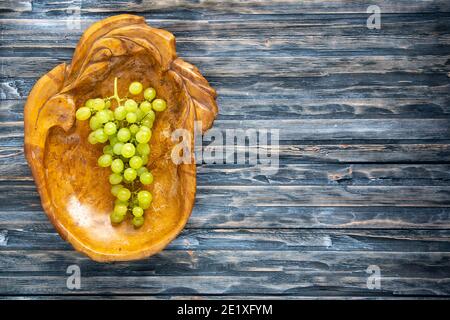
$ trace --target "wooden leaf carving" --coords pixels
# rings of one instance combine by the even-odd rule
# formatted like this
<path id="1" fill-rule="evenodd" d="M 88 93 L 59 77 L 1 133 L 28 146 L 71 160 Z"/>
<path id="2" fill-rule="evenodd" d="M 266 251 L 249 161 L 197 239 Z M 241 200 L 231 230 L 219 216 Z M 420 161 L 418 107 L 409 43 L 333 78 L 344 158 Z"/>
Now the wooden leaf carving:
<path id="1" fill-rule="evenodd" d="M 201 121 L 203 132 L 211 127 L 218 111 L 215 99 L 216 93 L 200 73 L 197 68 L 177 57 L 174 36 L 169 32 L 148 26 L 142 17 L 131 15 L 120 15 L 105 19 L 92 25 L 81 38 L 70 65 L 62 64 L 57 66 L 38 81 L 31 91 L 24 110 L 25 122 L 25 152 L 39 191 L 43 208 L 62 237 L 67 240 L 78 250 L 98 261 L 110 261 L 140 259 L 151 255 L 161 250 L 182 230 L 190 215 L 194 202 L 196 186 L 196 163 L 176 164 L 171 160 L 171 152 L 177 141 L 172 141 L 171 134 L 175 129 L 185 129 L 193 133 L 195 121 Z M 148 168 L 154 173 L 155 181 L 148 189 L 155 196 L 152 205 L 146 212 L 146 222 L 140 229 L 134 229 L 129 222 L 112 227 L 109 217 L 114 201 L 108 181 L 109 169 L 97 167 L 97 159 L 102 151 L 102 145 L 91 146 L 86 140 L 90 130 L 87 123 L 75 120 L 75 112 L 88 98 L 112 96 L 114 77 L 119 79 L 119 95 L 126 96 L 129 83 L 136 81 L 155 88 L 159 96 L 167 101 L 168 107 L 155 121 L 150 145 L 151 153 Z"/>

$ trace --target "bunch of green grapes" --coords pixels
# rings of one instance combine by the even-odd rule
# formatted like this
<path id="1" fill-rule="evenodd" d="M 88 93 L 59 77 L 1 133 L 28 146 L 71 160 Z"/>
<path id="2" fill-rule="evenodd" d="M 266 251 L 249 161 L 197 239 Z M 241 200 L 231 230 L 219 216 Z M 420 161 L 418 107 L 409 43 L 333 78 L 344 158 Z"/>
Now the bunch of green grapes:
<path id="1" fill-rule="evenodd" d="M 145 89 L 143 94 L 144 100 L 139 103 L 130 98 L 119 98 L 117 90 L 117 77 L 114 82 L 114 95 L 107 98 L 97 98 L 87 100 L 84 106 L 76 110 L 76 118 L 81 121 L 89 120 L 89 125 L 92 131 L 88 137 L 89 143 L 94 144 L 100 143 L 104 144 L 103 153 L 98 159 L 98 165 L 105 168 L 110 167 L 112 172 L 109 177 L 109 181 L 112 186 L 111 193 L 116 197 L 114 209 L 110 216 L 112 224 L 120 224 L 125 218 L 127 214 L 131 214 L 133 226 L 140 227 L 144 222 L 144 210 L 150 207 L 152 200 L 152 194 L 145 190 L 141 190 L 142 185 L 147 185 L 153 183 L 153 175 L 146 167 L 150 151 L 149 141 L 151 140 L 153 123 L 156 117 L 155 111 L 160 112 L 166 110 L 166 102 L 162 99 L 156 98 L 156 90 L 150 87 Z M 129 87 L 129 94 L 138 96 L 143 90 L 143 85 L 139 82 L 132 82 Z M 112 111 L 111 106 L 114 99 L 118 105 Z"/>

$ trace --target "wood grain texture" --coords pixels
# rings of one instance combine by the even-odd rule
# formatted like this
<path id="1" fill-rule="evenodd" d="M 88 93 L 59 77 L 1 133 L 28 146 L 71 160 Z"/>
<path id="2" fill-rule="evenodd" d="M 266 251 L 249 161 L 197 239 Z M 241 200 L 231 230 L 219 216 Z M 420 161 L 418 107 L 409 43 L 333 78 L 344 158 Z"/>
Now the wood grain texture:
<path id="1" fill-rule="evenodd" d="M 342 229 L 356 229 L 360 228 L 371 229 L 405 229 L 410 230 L 423 228 L 429 230 L 450 229 L 450 211 L 448 207 L 443 208 L 391 207 L 309 207 L 291 206 L 277 207 L 273 206 L 245 207 L 237 207 L 225 205 L 215 205 L 196 203 L 191 217 L 187 225 L 188 228 L 279 228 L 294 228 L 315 229 L 319 228 Z M 28 209 L 22 205 L 16 208 L 3 208 L 0 214 L 0 221 L 3 237 L 16 232 L 8 228 L 21 227 L 24 220 L 31 224 L 48 223 L 48 219 L 44 216 L 36 198 Z M 31 234 L 31 240 L 35 239 L 36 234 Z M 434 231 L 428 231 L 431 235 Z"/>
<path id="2" fill-rule="evenodd" d="M 271 98 L 264 98 L 246 99 L 232 96 L 224 98 L 219 97 L 219 101 L 223 110 L 217 119 L 224 120 L 249 119 L 262 120 L 272 119 L 275 111 L 279 116 L 287 119 L 291 118 L 306 119 L 326 119 L 331 118 L 335 119 L 368 118 L 374 119 L 399 118 L 450 118 L 449 100 L 444 97 L 431 102 L 426 98 L 401 98 L 345 99 L 341 98 L 332 100 L 328 99 L 318 99 L 312 102 L 305 99 Z M 15 121 L 23 121 L 22 109 L 24 104 L 24 100 L 0 100 L 0 121 L 8 119 Z"/>
<path id="3" fill-rule="evenodd" d="M 435 230 L 432 234 L 426 230 L 381 230 L 359 229 L 346 230 L 340 229 L 291 229 L 285 228 L 273 229 L 269 228 L 251 229 L 235 228 L 231 229 L 201 228 L 187 228 L 166 249 L 179 251 L 188 250 L 244 250 L 258 251 L 273 250 L 286 251 L 297 250 L 301 252 L 312 251 L 337 251 L 345 253 L 357 251 L 378 252 L 450 252 L 450 245 L 448 241 L 450 234 L 449 230 Z M 47 222 L 33 222 L 31 226 L 22 222 L 9 226 L 9 229 L 2 229 L 2 240 L 0 244 L 0 251 L 1 255 L 18 250 L 49 250 L 67 250 L 70 257 L 71 245 L 61 240 L 58 235 Z M 106 271 L 108 268 L 93 262 L 88 265 L 97 266 Z M 1 272 L 13 272 L 12 264 L 10 264 L 11 269 L 4 267 Z M 152 259 L 146 261 L 138 262 L 132 265 L 143 265 Z M 35 264 L 34 268 L 41 268 L 40 263 Z M 124 267 L 128 263 L 121 263 Z M 23 266 L 28 269 L 31 266 Z"/>
<path id="4" fill-rule="evenodd" d="M 355 299 L 450 297 L 450 189 L 450 108 L 450 3 L 444 0 L 422 1 L 377 1 L 382 13 L 380 30 L 367 30 L 366 25 L 368 3 L 360 0 L 342 1 L 206 1 L 82 1 L 79 16 L 72 14 L 79 2 L 17 1 L 0 1 L 0 23 L 3 31 L 0 46 L 0 295 L 13 299 L 76 298 L 88 293 L 91 298 L 198 299 L 222 298 L 233 299 L 275 298 L 290 299 L 314 299 L 327 297 Z M 93 22 L 118 12 L 135 12 L 143 16 L 150 25 L 174 32 L 179 54 L 198 66 L 218 93 L 219 114 L 216 128 L 220 130 L 270 127 L 280 129 L 281 146 L 275 152 L 281 165 L 274 175 L 265 174 L 258 166 L 233 164 L 201 164 L 197 166 L 198 191 L 194 209 L 185 231 L 164 251 L 151 259 L 139 262 L 101 265 L 73 252 L 69 245 L 60 239 L 43 214 L 37 193 L 23 154 L 23 105 L 35 81 L 55 65 L 69 60 L 83 31 Z M 65 288 L 66 269 L 69 264 L 80 264 L 83 274 L 81 291 L 72 291 Z M 381 290 L 368 290 L 366 269 L 371 264 L 379 265 L 382 273 Z M 258 151 L 251 145 L 247 152 L 253 155 Z"/>
<path id="5" fill-rule="evenodd" d="M 240 186 L 233 185 L 229 186 L 199 186 L 195 204 L 209 204 L 213 207 L 215 203 L 235 207 L 265 207 L 269 206 L 280 207 L 288 207 L 297 206 L 301 207 L 332 206 L 370 206 L 427 207 L 448 207 L 450 203 L 450 186 L 344 186 L 313 185 L 297 186 L 290 185 L 280 186 Z M 29 211 L 40 200 L 33 182 L 29 181 L 19 181 L 15 183 L 0 183 L 0 200 L 5 202 L 3 208 L 7 209 L 22 208 Z M 14 194 L 16 199 L 11 199 Z"/>
<path id="6" fill-rule="evenodd" d="M 299 14 L 304 12 L 317 13 L 315 12 L 332 13 L 337 12 L 341 13 L 364 12 L 367 4 L 362 0 L 340 1 L 341 0 L 314 2 L 316 1 L 308 1 L 299 5 L 298 1 L 292 0 L 263 1 L 249 0 L 244 1 L 234 0 L 225 3 L 217 0 L 200 3 L 196 1 L 188 0 L 179 1 L 171 0 L 162 3 L 146 0 L 142 1 L 132 0 L 121 1 L 118 5 L 115 1 L 105 1 L 99 5 L 95 0 L 83 1 L 85 11 L 102 12 L 113 12 L 125 10 L 130 10 L 138 12 L 153 11 L 172 11 L 190 9 L 194 12 L 200 13 L 203 11 L 215 13 L 220 12 L 242 14 L 242 13 L 259 14 L 269 13 L 274 14 Z M 382 4 L 387 13 L 398 12 L 404 13 L 415 12 L 428 12 L 426 11 L 438 12 L 442 11 L 446 12 L 450 11 L 450 7 L 446 1 L 442 0 L 434 1 L 430 3 L 417 1 L 412 3 L 404 0 L 400 1 L 384 0 Z M 33 1 L 36 7 L 36 11 L 55 11 L 64 10 L 69 4 L 63 3 L 57 6 L 48 3 L 48 1 L 38 0 Z"/>
<path id="7" fill-rule="evenodd" d="M 107 276 L 103 274 L 87 274 L 83 277 L 82 288 L 76 292 L 82 294 L 95 290 L 99 294 L 173 294 L 174 291 L 186 294 L 200 293 L 209 294 L 292 294 L 316 295 L 320 291 L 325 295 L 336 295 L 337 291 L 344 295 L 371 293 L 367 286 L 367 264 L 380 264 L 385 276 L 382 291 L 378 294 L 387 295 L 443 295 L 448 295 L 449 282 L 448 271 L 442 270 L 441 266 L 448 263 L 449 253 L 392 253 L 382 252 L 378 253 L 346 254 L 314 252 L 282 251 L 222 251 L 198 251 L 166 252 L 161 255 L 161 260 L 157 259 L 143 268 L 150 268 L 149 273 L 141 272 L 139 266 L 114 264 L 116 276 Z M 55 275 L 46 271 L 42 274 L 30 272 L 25 276 L 17 275 L 0 275 L 5 294 L 13 294 L 17 289 L 28 294 L 72 294 L 65 286 L 65 276 Z M 77 263 L 88 269 L 81 263 L 84 261 L 71 256 L 68 261 L 64 260 L 65 253 L 49 252 L 42 254 L 35 252 L 39 260 L 43 262 L 41 269 L 51 268 L 51 262 L 47 267 L 45 261 L 59 260 L 59 273 L 65 269 L 67 263 Z M 167 267 L 167 260 L 177 269 L 173 275 Z M 208 266 L 204 273 L 200 270 L 203 266 Z M 190 275 L 190 282 L 186 282 L 186 275 Z M 14 257 L 10 257 L 14 265 Z M 134 267 L 137 272 L 132 274 Z M 176 257 L 170 257 L 173 252 Z M 432 276 L 427 275 L 432 272 Z"/>
<path id="8" fill-rule="evenodd" d="M 32 1 L 30 0 L 0 0 L 0 10 L 8 12 L 30 12 L 32 9 Z"/>

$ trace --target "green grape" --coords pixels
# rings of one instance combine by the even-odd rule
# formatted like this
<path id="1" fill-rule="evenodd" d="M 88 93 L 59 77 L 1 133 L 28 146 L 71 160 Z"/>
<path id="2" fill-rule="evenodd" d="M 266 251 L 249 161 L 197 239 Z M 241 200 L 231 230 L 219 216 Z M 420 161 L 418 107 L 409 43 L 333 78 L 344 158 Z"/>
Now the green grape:
<path id="1" fill-rule="evenodd" d="M 98 140 L 98 137 L 97 140 L 101 143 L 106 143 L 108 141 L 108 137 L 105 133 L 103 137 L 102 135 L 102 140 Z"/>
<path id="2" fill-rule="evenodd" d="M 141 111 L 145 113 L 146 114 L 152 110 L 152 106 L 150 102 L 148 101 L 145 101 L 141 102 L 139 107 Z"/>
<path id="3" fill-rule="evenodd" d="M 141 157 L 143 161 L 143 165 L 146 165 L 148 162 L 148 155 L 142 155 Z"/>
<path id="4" fill-rule="evenodd" d="M 137 228 L 141 227 L 144 223 L 144 218 L 142 216 L 138 217 L 135 216 L 132 220 L 133 225 Z"/>
<path id="5" fill-rule="evenodd" d="M 114 185 L 117 184 L 121 183 L 123 179 L 121 175 L 117 173 L 113 173 L 109 176 L 109 180 L 110 184 Z"/>
<path id="6" fill-rule="evenodd" d="M 137 114 L 134 112 L 129 112 L 128 114 L 127 112 L 126 119 L 128 123 L 135 123 L 137 120 Z"/>
<path id="7" fill-rule="evenodd" d="M 148 170 L 146 167 L 139 167 L 141 168 L 137 169 L 137 175 L 140 176 L 144 173 L 149 171 Z"/>
<path id="8" fill-rule="evenodd" d="M 100 129 L 95 130 L 95 138 L 101 143 L 103 143 L 107 141 L 108 140 L 108 136 L 104 131 L 102 128 L 98 128 Z"/>
<path id="9" fill-rule="evenodd" d="M 123 216 L 125 216 L 128 210 L 127 206 L 123 204 L 116 204 L 114 208 L 114 212 Z"/>
<path id="10" fill-rule="evenodd" d="M 97 112 L 96 116 L 101 123 L 103 124 L 109 121 L 109 117 L 108 110 L 102 110 Z"/>
<path id="11" fill-rule="evenodd" d="M 127 128 L 122 128 L 118 131 L 117 136 L 119 141 L 122 142 L 127 142 L 131 137 L 131 133 L 129 129 Z"/>
<path id="12" fill-rule="evenodd" d="M 154 111 L 152 110 L 150 110 L 150 111 L 146 113 L 145 118 L 144 116 L 143 120 L 148 119 L 153 122 L 154 122 L 154 121 L 156 117 L 156 115 Z"/>
<path id="13" fill-rule="evenodd" d="M 124 164 L 122 160 L 120 159 L 114 159 L 111 164 L 111 170 L 115 173 L 120 173 L 122 172 L 124 168 Z"/>
<path id="14" fill-rule="evenodd" d="M 164 111 L 166 109 L 167 105 L 166 106 L 166 101 L 162 99 L 156 99 L 152 102 L 152 106 L 153 110 L 160 112 Z"/>
<path id="15" fill-rule="evenodd" d="M 112 195 L 116 196 L 117 198 L 117 194 L 120 189 L 123 188 L 123 185 L 119 184 L 118 185 L 114 185 L 111 187 L 111 191 Z"/>
<path id="16" fill-rule="evenodd" d="M 136 179 L 137 173 L 135 169 L 131 168 L 126 168 L 123 175 L 126 181 L 132 181 Z"/>
<path id="17" fill-rule="evenodd" d="M 127 100 L 126 100 L 124 105 L 127 112 L 136 112 L 137 108 L 138 108 L 137 104 L 133 99 L 129 99 Z"/>
<path id="18" fill-rule="evenodd" d="M 154 120 L 153 122 L 151 119 L 145 118 L 141 121 L 141 125 L 146 127 L 150 129 L 153 127 Z"/>
<path id="19" fill-rule="evenodd" d="M 96 98 L 95 100 L 94 98 L 93 105 L 93 109 L 97 110 L 98 111 L 103 110 L 105 107 L 105 102 L 104 100 L 100 98 Z"/>
<path id="20" fill-rule="evenodd" d="M 148 143 L 139 143 L 136 148 L 137 152 L 141 155 L 148 155 L 150 152 L 150 145 L 149 147 Z"/>
<path id="21" fill-rule="evenodd" d="M 96 130 L 102 126 L 102 123 L 96 115 L 95 115 L 90 118 L 89 126 L 90 125 L 91 130 Z"/>
<path id="22" fill-rule="evenodd" d="M 94 99 L 89 99 L 85 102 L 85 106 L 90 109 L 94 109 Z"/>
<path id="23" fill-rule="evenodd" d="M 113 146 L 117 143 L 119 142 L 119 141 L 116 135 L 111 135 L 113 136 L 109 136 L 109 140 L 112 147 Z"/>
<path id="24" fill-rule="evenodd" d="M 114 224 L 118 224 L 122 222 L 124 220 L 125 216 L 125 215 L 120 214 L 114 211 L 110 215 L 110 221 Z"/>
<path id="25" fill-rule="evenodd" d="M 137 121 L 141 121 L 143 118 L 145 114 L 142 110 L 138 108 L 136 112 L 137 120 Z"/>
<path id="26" fill-rule="evenodd" d="M 139 130 L 140 129 L 138 125 L 134 124 L 130 125 L 129 129 L 131 133 L 131 134 L 135 135 Z"/>
<path id="27" fill-rule="evenodd" d="M 113 121 L 115 120 L 115 116 L 113 111 L 111 110 L 106 110 L 107 113 L 109 118 L 109 121 Z"/>
<path id="28" fill-rule="evenodd" d="M 120 142 L 117 142 L 113 147 L 113 153 L 116 155 L 121 155 L 122 149 L 124 144 Z"/>
<path id="29" fill-rule="evenodd" d="M 132 82 L 129 87 L 129 92 L 134 95 L 137 95 L 141 93 L 143 89 L 143 87 L 142 83 L 138 82 Z"/>
<path id="30" fill-rule="evenodd" d="M 118 106 L 114 111 L 114 115 L 116 119 L 120 121 L 120 120 L 124 120 L 126 116 L 127 112 L 124 106 Z"/>
<path id="31" fill-rule="evenodd" d="M 151 131 L 142 130 L 142 129 L 137 133 L 136 134 L 136 141 L 140 143 L 148 143 L 151 137 Z"/>
<path id="32" fill-rule="evenodd" d="M 107 122 L 104 126 L 104 132 L 109 136 L 114 135 L 117 131 L 117 127 L 115 123 L 111 122 Z"/>
<path id="33" fill-rule="evenodd" d="M 116 205 L 124 205 L 128 207 L 129 204 L 128 201 L 122 201 L 118 199 L 116 199 L 114 203 Z"/>
<path id="34" fill-rule="evenodd" d="M 154 88 L 150 87 L 144 90 L 144 98 L 149 101 L 152 101 L 156 96 L 156 90 Z"/>
<path id="35" fill-rule="evenodd" d="M 104 154 L 108 154 L 112 156 L 113 154 L 113 147 L 110 145 L 105 145 L 103 148 L 103 152 Z"/>
<path id="36" fill-rule="evenodd" d="M 112 161 L 112 156 L 108 154 L 104 154 L 98 158 L 98 165 L 102 167 L 107 167 L 111 165 Z"/>
<path id="37" fill-rule="evenodd" d="M 144 211 L 141 207 L 135 206 L 132 211 L 132 213 L 135 217 L 139 217 L 143 216 L 144 212 Z"/>
<path id="38" fill-rule="evenodd" d="M 91 132 L 88 137 L 88 141 L 90 144 L 94 144 L 98 143 L 97 139 L 95 137 L 95 132 Z"/>
<path id="39" fill-rule="evenodd" d="M 111 101 L 110 100 L 106 100 L 105 103 L 105 108 L 109 109 L 111 106 Z"/>
<path id="40" fill-rule="evenodd" d="M 152 176 L 151 172 L 145 172 L 140 175 L 140 182 L 145 185 L 151 184 L 153 181 L 153 174 Z"/>
<path id="41" fill-rule="evenodd" d="M 121 152 L 122 156 L 126 158 L 131 158 L 135 153 L 135 149 L 134 145 L 130 143 L 127 143 L 123 145 Z"/>
<path id="42" fill-rule="evenodd" d="M 87 120 L 91 116 L 91 112 L 89 108 L 85 107 L 80 107 L 76 112 L 76 118 L 81 121 Z"/>
<path id="43" fill-rule="evenodd" d="M 139 201 L 138 203 L 140 207 L 144 209 L 144 210 L 149 208 L 151 204 L 151 202 L 149 203 L 147 203 Z"/>
<path id="44" fill-rule="evenodd" d="M 124 187 L 120 189 L 117 194 L 117 198 L 122 201 L 126 201 L 131 198 L 131 194 L 130 190 Z"/>
<path id="45" fill-rule="evenodd" d="M 137 196 L 140 208 L 147 209 L 150 205 L 152 201 L 152 197 L 151 193 L 145 190 L 141 190 L 143 191 L 139 191 Z"/>
<path id="46" fill-rule="evenodd" d="M 142 158 L 138 156 L 133 156 L 129 161 L 129 163 L 130 167 L 137 170 L 138 169 L 142 166 Z"/>

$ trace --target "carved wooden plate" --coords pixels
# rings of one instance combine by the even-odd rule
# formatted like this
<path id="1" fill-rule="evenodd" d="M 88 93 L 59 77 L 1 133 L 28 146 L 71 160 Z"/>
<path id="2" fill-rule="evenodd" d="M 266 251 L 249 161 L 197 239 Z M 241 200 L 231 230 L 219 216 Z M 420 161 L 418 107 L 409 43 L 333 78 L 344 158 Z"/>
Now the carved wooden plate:
<path id="1" fill-rule="evenodd" d="M 196 171 L 195 162 L 176 165 L 171 158 L 171 152 L 177 141 L 172 141 L 171 134 L 175 129 L 185 129 L 193 133 L 195 121 L 202 121 L 202 132 L 211 127 L 218 110 L 215 99 L 216 93 L 200 73 L 197 68 L 177 57 L 174 36 L 169 32 L 148 26 L 142 17 L 131 15 L 118 15 L 103 20 L 94 24 L 85 31 L 76 48 L 71 64 L 60 64 L 40 79 L 33 88 L 25 106 L 25 153 L 39 191 L 43 208 L 60 235 L 67 240 L 79 251 L 98 261 L 118 261 L 144 258 L 161 250 L 178 235 L 185 225 L 192 210 L 196 189 Z M 150 161 L 147 166 L 156 179 L 147 189 L 154 195 L 152 205 L 146 212 L 145 224 L 137 230 L 129 223 L 123 223 L 118 226 L 111 225 L 109 215 L 113 208 L 113 199 L 108 181 L 109 169 L 97 166 L 97 158 L 102 152 L 102 145 L 90 145 L 87 141 L 89 130 L 87 121 L 76 121 L 75 112 L 88 98 L 112 96 L 114 77 L 119 77 L 119 95 L 125 96 L 130 82 L 136 81 L 155 88 L 159 96 L 167 101 L 168 109 L 159 115 L 153 126 Z M 191 144 L 191 159 L 193 156 L 193 138 Z"/>

